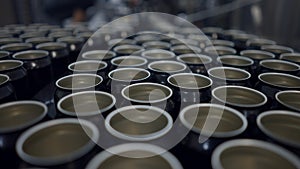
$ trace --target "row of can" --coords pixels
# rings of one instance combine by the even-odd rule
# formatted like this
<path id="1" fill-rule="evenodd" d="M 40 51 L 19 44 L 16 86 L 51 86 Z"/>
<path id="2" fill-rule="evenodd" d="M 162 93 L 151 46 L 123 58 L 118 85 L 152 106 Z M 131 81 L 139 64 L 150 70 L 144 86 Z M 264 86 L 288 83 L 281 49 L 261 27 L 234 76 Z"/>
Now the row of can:
<path id="1" fill-rule="evenodd" d="M 146 142 L 169 149 L 177 157 L 184 167 L 195 168 L 199 162 L 203 168 L 227 168 L 235 167 L 230 160 L 239 161 L 236 165 L 241 166 L 246 158 L 256 161 L 262 158 L 258 154 L 268 158 L 259 167 L 264 167 L 268 165 L 298 168 L 299 162 L 298 157 L 289 151 L 299 155 L 299 136 L 297 132 L 299 128 L 299 116 L 296 112 L 272 110 L 266 111 L 272 109 L 289 109 L 295 111 L 299 111 L 295 97 L 299 97 L 299 83 L 298 72 L 299 66 L 295 63 L 279 60 L 279 55 L 268 51 L 252 50 L 241 51 L 239 56 L 231 56 L 240 49 L 222 46 L 206 47 L 203 53 L 201 48 L 183 44 L 163 49 L 158 46 L 153 49 L 146 48 L 144 44 L 149 42 L 137 43 L 140 37 L 143 41 L 150 37 L 157 37 L 151 32 L 113 43 L 111 50 L 95 50 L 83 49 L 78 61 L 74 63 L 68 62 L 62 65 L 65 70 L 69 69 L 69 74 L 57 80 L 50 78 L 56 82 L 56 91 L 53 96 L 57 111 L 54 115 L 48 111 L 44 104 L 35 102 L 12 102 L 1 105 L 2 112 L 17 112 L 15 113 L 4 113 L 3 124 L 12 125 L 10 129 L 3 132 L 4 147 L 8 149 L 3 155 L 17 161 L 18 157 L 14 153 L 14 146 L 18 155 L 22 160 L 18 167 L 50 166 L 56 168 L 84 168 L 90 159 L 95 156 L 88 167 L 96 168 L 100 167 L 105 168 L 136 165 L 151 166 L 170 168 L 182 168 L 177 159 L 169 153 L 159 154 L 164 151 L 157 147 L 146 144 L 135 143 L 112 148 L 110 151 L 127 156 L 134 154 L 150 156 L 160 154 L 154 158 L 142 158 L 138 160 L 134 158 L 124 158 L 110 155 L 101 149 L 129 142 Z M 48 53 L 34 50 L 25 52 L 15 53 L 11 58 L 22 57 L 30 52 L 30 56 L 41 54 L 49 56 L 53 52 L 48 49 Z M 41 75 L 35 80 L 29 80 L 30 88 L 43 77 L 47 78 L 45 74 L 37 71 Z M 12 127 L 18 118 L 27 124 L 17 128 Z M 291 62 L 298 54 L 291 54 L 282 54 L 282 60 L 286 55 Z M 1 63 L 13 62 L 22 64 L 20 61 L 5 60 Z M 102 146 L 92 146 L 92 140 Z M 20 90 L 24 89 L 24 83 L 16 82 L 21 85 Z M 163 42 L 161 37 L 160 42 L 165 43 L 171 43 L 170 39 Z M 29 60 L 28 64 L 33 65 L 36 61 Z M 264 140 L 275 144 L 259 141 L 254 139 Z M 6 83 L 8 79 L 4 74 L 3 78 Z M 136 44 L 126 44 L 134 40 Z M 69 117 L 79 117 L 79 121 Z M 26 117 L 17 116 L 19 112 Z M 153 44 L 162 44 L 157 42 L 152 40 Z M 52 70 L 59 67 L 52 65 Z M 186 42 L 189 40 L 181 40 L 178 42 Z M 255 155 L 249 154 L 250 149 Z M 230 56 L 216 56 L 225 54 Z M 11 164 L 12 160 L 6 160 Z M 101 151 L 100 155 L 94 156 Z M 11 74 L 7 76 L 12 79 Z"/>

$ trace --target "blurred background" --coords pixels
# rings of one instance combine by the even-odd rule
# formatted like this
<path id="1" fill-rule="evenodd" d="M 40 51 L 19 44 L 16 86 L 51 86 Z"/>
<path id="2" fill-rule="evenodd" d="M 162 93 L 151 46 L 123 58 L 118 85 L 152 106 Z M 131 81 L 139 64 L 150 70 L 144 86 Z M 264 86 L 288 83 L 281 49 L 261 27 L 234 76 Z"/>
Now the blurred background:
<path id="1" fill-rule="evenodd" d="M 91 25 L 102 25 L 112 20 L 125 15 L 138 12 L 152 11 L 168 13 L 180 16 L 190 21 L 200 27 L 215 26 L 221 27 L 225 29 L 240 29 L 253 34 L 259 35 L 266 38 L 274 40 L 281 44 L 292 47 L 299 51 L 300 47 L 300 24 L 298 16 L 300 16 L 299 5 L 300 7 L 300 1 L 296 0 L 186 0 L 182 1 L 176 0 L 172 1 L 166 0 L 75 0 L 0 0 L 0 25 L 15 24 L 43 23 L 60 24 L 65 24 L 74 21 L 87 22 Z"/>

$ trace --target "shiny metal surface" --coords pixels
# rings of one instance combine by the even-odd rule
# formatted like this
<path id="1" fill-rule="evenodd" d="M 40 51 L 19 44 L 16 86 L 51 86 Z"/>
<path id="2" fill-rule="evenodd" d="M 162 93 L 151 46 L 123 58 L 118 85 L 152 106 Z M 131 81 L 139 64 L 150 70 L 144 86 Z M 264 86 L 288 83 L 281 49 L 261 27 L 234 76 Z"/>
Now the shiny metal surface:
<path id="1" fill-rule="evenodd" d="M 216 88 L 212 91 L 212 93 L 213 97 L 218 100 L 224 103 L 235 106 L 242 107 L 258 107 L 264 105 L 267 101 L 267 100 L 266 96 L 262 93 L 253 89 L 245 87 L 239 86 L 221 86 Z"/>

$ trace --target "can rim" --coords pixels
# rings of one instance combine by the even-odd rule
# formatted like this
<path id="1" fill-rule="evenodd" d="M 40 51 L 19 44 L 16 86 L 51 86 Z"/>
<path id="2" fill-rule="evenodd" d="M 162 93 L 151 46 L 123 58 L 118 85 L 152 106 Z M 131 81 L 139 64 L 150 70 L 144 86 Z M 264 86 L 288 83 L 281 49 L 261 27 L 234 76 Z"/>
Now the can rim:
<path id="1" fill-rule="evenodd" d="M 285 77 L 289 77 L 295 79 L 300 80 L 300 77 L 295 76 L 293 75 L 282 73 L 275 73 L 272 72 L 268 73 L 263 73 L 258 76 L 258 79 L 262 82 L 269 85 L 277 87 L 286 88 L 291 89 L 300 88 L 300 86 L 294 86 L 296 87 L 289 86 L 285 86 L 274 84 L 273 84 L 262 79 L 263 76 L 268 76 L 277 75 Z"/>
<path id="2" fill-rule="evenodd" d="M 216 79 L 220 79 L 226 81 L 226 80 L 233 81 L 242 81 L 247 80 L 251 78 L 251 74 L 247 71 L 242 69 L 231 67 L 227 67 L 223 66 L 221 67 L 216 67 L 212 68 L 207 71 L 209 76 L 210 78 L 210 76 L 216 78 Z M 233 71 L 241 72 L 247 75 L 247 77 L 243 78 L 234 79 L 230 78 L 225 78 L 227 77 L 224 78 L 213 75 L 212 72 L 214 70 L 219 70 L 221 69 L 226 70 L 224 69 L 231 70 L 235 70 Z"/>
<path id="3" fill-rule="evenodd" d="M 176 169 L 183 169 L 182 165 L 180 163 L 176 157 L 174 155 L 162 148 L 157 146 L 145 143 L 125 143 L 127 144 L 123 144 L 112 147 L 105 151 L 103 151 L 96 155 L 88 164 L 86 168 L 89 169 L 96 169 L 102 163 L 109 158 L 116 154 L 125 153 L 123 152 L 130 151 L 136 151 L 140 150 L 143 151 L 147 151 L 151 153 L 159 155 L 167 161 L 171 166 L 171 168 Z"/>
<path id="4" fill-rule="evenodd" d="M 16 150 L 18 155 L 25 161 L 31 164 L 46 166 L 56 165 L 65 163 L 70 161 L 71 160 L 77 159 L 79 158 L 91 150 L 95 145 L 94 141 L 99 139 L 99 133 L 97 127 L 92 123 L 86 120 L 81 119 L 67 118 L 63 118 L 65 119 L 50 120 L 52 121 L 45 122 L 32 127 L 24 132 L 18 139 L 16 145 Z M 69 124 L 78 124 L 82 126 L 83 125 L 88 128 L 92 130 L 93 135 L 88 137 L 92 137 L 91 140 L 81 147 L 74 152 L 70 153 L 66 155 L 47 158 L 43 157 L 38 157 L 27 154 L 23 149 L 23 145 L 27 139 L 35 133 L 49 127 L 62 124 Z"/>
<path id="5" fill-rule="evenodd" d="M 212 62 L 212 58 L 206 55 L 200 54 L 183 54 L 178 56 L 177 55 L 177 60 L 184 63 L 192 65 L 207 64 L 211 63 Z M 187 57 L 196 57 L 201 59 L 199 60 L 203 60 L 200 58 L 204 58 L 208 60 L 207 62 L 203 63 L 204 62 L 200 63 L 187 62 L 183 60 L 182 59 L 182 58 L 186 58 Z"/>
<path id="6" fill-rule="evenodd" d="M 103 82 L 103 78 L 101 76 L 94 74 L 83 73 L 81 74 L 73 74 L 62 77 L 55 82 L 57 83 L 55 83 L 58 88 L 66 90 L 81 90 L 86 89 L 97 86 L 98 85 L 102 83 Z M 88 76 L 95 77 L 95 79 L 98 78 L 101 80 L 97 83 L 86 87 L 78 88 L 72 88 L 60 86 L 59 83 L 60 81 L 65 79 L 67 78 L 74 77 L 77 76 Z"/>
<path id="7" fill-rule="evenodd" d="M 41 102 L 37 101 L 29 100 L 25 100 L 23 101 L 16 101 L 5 103 L 1 105 L 0 104 L 0 109 L 6 107 L 21 104 L 30 104 L 39 106 L 43 108 L 44 110 L 40 115 L 40 116 L 35 119 L 32 120 L 26 123 L 27 124 L 20 125 L 16 127 L 2 128 L 0 128 L 0 133 L 8 133 L 17 131 L 25 128 L 31 126 L 31 125 L 36 123 L 43 119 L 46 115 L 48 111 L 48 109 L 46 105 Z"/>
<path id="8" fill-rule="evenodd" d="M 100 91 L 82 91 L 84 92 L 79 92 L 70 94 L 66 96 L 59 100 L 59 102 L 57 104 L 58 110 L 62 113 L 70 116 L 74 116 L 83 117 L 97 115 L 105 112 L 109 110 L 114 106 L 116 102 L 116 98 L 111 94 L 106 92 Z M 71 112 L 64 109 L 61 106 L 64 101 L 74 96 L 82 95 L 83 94 L 98 94 L 107 96 L 111 98 L 112 99 L 112 103 L 108 106 L 102 109 L 99 109 L 99 111 L 91 112 Z"/>
<path id="9" fill-rule="evenodd" d="M 277 145 L 262 141 L 250 139 L 235 139 L 237 140 L 233 140 L 225 142 L 220 145 L 213 151 L 212 156 L 212 161 L 211 161 L 213 168 L 220 169 L 224 169 L 222 166 L 220 157 L 221 157 L 222 152 L 223 152 L 227 149 L 240 146 L 248 146 L 260 148 L 271 152 L 275 153 L 288 161 L 294 165 L 299 168 L 300 167 L 300 163 L 298 157 L 292 153 L 285 149 Z"/>
<path id="10" fill-rule="evenodd" d="M 226 86 L 221 86 L 217 87 L 212 90 L 212 96 L 217 100 L 225 104 L 229 104 L 230 105 L 244 108 L 248 108 L 259 107 L 267 103 L 267 97 L 262 92 L 255 90 L 254 89 L 242 86 L 230 85 Z M 260 95 L 263 99 L 263 101 L 259 103 L 255 104 L 244 104 L 234 103 L 230 103 L 225 100 L 221 99 L 215 95 L 215 92 L 218 90 L 223 89 L 224 87 L 227 91 L 228 88 L 234 88 L 238 89 L 247 90 L 256 94 Z"/>
<path id="11" fill-rule="evenodd" d="M 210 78 L 200 74 L 192 73 L 176 73 L 178 74 L 174 74 L 170 76 L 167 78 L 167 82 L 173 86 L 178 87 L 176 88 L 186 89 L 195 90 L 204 89 L 210 87 L 213 83 L 213 82 Z M 170 79 L 176 76 L 183 76 L 185 75 L 191 76 L 195 76 L 208 80 L 209 82 L 209 84 L 205 86 L 201 87 L 182 87 L 178 85 L 171 83 Z"/>
<path id="12" fill-rule="evenodd" d="M 281 110 L 272 110 L 264 112 L 263 112 L 257 116 L 256 122 L 260 130 L 268 136 L 274 139 L 279 141 L 280 142 L 291 146 L 294 147 L 300 148 L 300 144 L 296 142 L 284 139 L 279 136 L 276 135 L 271 132 L 262 124 L 262 120 L 265 116 L 276 115 L 285 115 L 292 116 L 300 118 L 300 114 L 291 111 Z"/>
<path id="13" fill-rule="evenodd" d="M 124 82 L 132 82 L 141 81 L 146 79 L 150 77 L 150 75 L 151 75 L 149 71 L 141 68 L 119 68 L 114 70 L 113 70 L 109 72 L 108 77 L 113 80 L 115 81 Z M 113 73 L 121 71 L 125 71 L 123 70 L 135 70 L 140 72 L 144 72 L 147 73 L 147 76 L 140 79 L 123 80 L 114 78 L 112 75 Z"/>
<path id="14" fill-rule="evenodd" d="M 71 71 L 78 72 L 85 72 L 94 71 L 95 73 L 100 70 L 107 68 L 107 63 L 103 61 L 95 60 L 80 60 L 82 61 L 77 61 L 72 63 L 68 65 L 68 69 Z M 76 65 L 79 64 L 84 64 L 86 63 L 98 63 L 98 65 L 103 64 L 104 66 L 99 68 L 95 70 L 80 70 L 76 69 Z M 74 68 L 71 67 L 74 66 Z"/>
<path id="15" fill-rule="evenodd" d="M 115 63 L 116 60 L 127 59 L 134 58 L 132 59 L 142 60 L 143 62 L 143 63 L 131 65 L 129 66 L 136 66 L 136 67 L 144 65 L 147 63 L 147 59 L 144 58 L 139 56 L 122 56 L 114 58 L 111 60 L 111 64 L 115 66 L 127 67 L 125 66 L 119 65 Z"/>
<path id="16" fill-rule="evenodd" d="M 163 110 L 159 108 L 151 106 L 141 105 L 133 105 L 124 107 L 117 109 L 115 110 L 108 115 L 105 120 L 105 127 L 108 131 L 110 133 L 116 137 L 122 139 L 129 141 L 148 141 L 156 139 L 161 137 L 168 133 L 171 129 L 173 124 L 172 116 L 171 118 L 170 114 Z M 110 125 L 110 120 L 117 114 L 118 114 L 123 111 L 134 109 L 138 109 L 140 108 L 145 108 L 143 109 L 153 110 L 160 113 L 162 115 L 166 117 L 168 122 L 167 123 L 161 130 L 152 133 L 140 135 L 135 135 L 123 134 L 123 133 L 116 130 Z"/>
<path id="17" fill-rule="evenodd" d="M 149 64 L 148 65 L 148 69 L 149 69 L 155 72 L 166 73 L 173 73 L 180 72 L 186 70 L 187 66 L 181 62 L 174 61 L 170 60 L 159 60 L 161 61 L 156 61 L 152 62 Z M 167 63 L 175 65 L 179 65 L 183 67 L 182 69 L 170 71 L 163 71 L 155 69 L 152 68 L 152 66 L 156 64 L 160 64 L 163 63 Z"/>
<path id="18" fill-rule="evenodd" d="M 207 103 L 200 103 L 202 104 L 198 104 L 190 105 L 186 107 L 180 112 L 179 116 L 180 120 L 184 126 L 199 134 L 210 136 L 210 132 L 208 131 L 202 130 L 197 128 L 192 125 L 186 120 L 184 116 L 188 110 L 195 108 L 208 107 L 212 107 L 220 109 L 226 110 L 231 113 L 232 113 L 238 117 L 242 122 L 242 126 L 239 128 L 231 131 L 223 132 L 212 132 L 211 136 L 218 138 L 226 138 L 235 136 L 240 134 L 245 131 L 248 125 L 248 121 L 247 120 L 242 114 L 242 113 L 232 108 L 225 106 L 217 104 Z"/>
<path id="19" fill-rule="evenodd" d="M 173 91 L 168 87 L 164 85 L 156 83 L 144 82 L 145 83 L 140 83 L 132 84 L 123 88 L 121 92 L 122 96 L 126 99 L 130 101 L 136 102 L 139 103 L 156 103 L 161 102 L 167 100 L 173 95 Z M 127 90 L 131 87 L 140 86 L 143 85 L 147 85 L 158 86 L 168 90 L 170 94 L 167 96 L 161 99 L 151 100 L 145 101 L 147 100 L 143 101 L 145 100 L 139 100 L 133 99 L 125 95 L 125 90 Z"/>
<path id="20" fill-rule="evenodd" d="M 281 91 L 276 93 L 275 96 L 276 101 L 277 101 L 284 106 L 291 109 L 295 111 L 300 111 L 298 109 L 285 103 L 279 99 L 279 97 L 281 94 L 290 93 L 298 93 L 300 96 L 300 91 L 296 90 L 284 90 L 286 91 Z"/>

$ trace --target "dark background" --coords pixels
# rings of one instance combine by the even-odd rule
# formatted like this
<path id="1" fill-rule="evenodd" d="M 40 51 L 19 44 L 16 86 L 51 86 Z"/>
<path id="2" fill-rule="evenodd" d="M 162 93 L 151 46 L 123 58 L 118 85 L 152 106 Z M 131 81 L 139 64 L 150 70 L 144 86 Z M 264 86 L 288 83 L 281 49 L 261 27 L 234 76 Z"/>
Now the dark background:
<path id="1" fill-rule="evenodd" d="M 175 14 L 182 14 L 186 15 L 200 12 L 200 20 L 196 19 L 195 24 L 201 27 L 204 26 L 219 26 L 227 29 L 232 28 L 244 30 L 250 33 L 256 34 L 276 41 L 280 44 L 289 46 L 299 51 L 300 47 L 300 9 L 300 0 L 264 0 L 236 9 L 232 11 L 219 14 L 218 13 L 220 9 L 215 7 L 223 6 L 234 1 L 240 1 L 241 3 L 245 0 L 176 0 L 172 1 L 166 0 L 128 0 L 126 1 L 120 1 L 130 9 L 129 13 L 148 11 L 157 11 Z M 42 22 L 57 23 L 57 21 L 49 16 L 48 17 L 45 11 L 45 0 L 0 0 L 0 27 L 7 24 L 20 23 L 26 24 L 36 22 Z M 110 6 L 108 0 L 95 0 L 96 6 L 87 9 L 89 15 L 92 15 L 99 10 L 106 10 L 110 13 L 112 9 L 116 13 L 121 9 L 116 6 Z M 257 14 L 257 8 L 261 13 L 261 23 L 256 23 L 253 18 L 255 14 Z M 205 11 L 212 16 L 202 19 L 201 12 Z"/>

